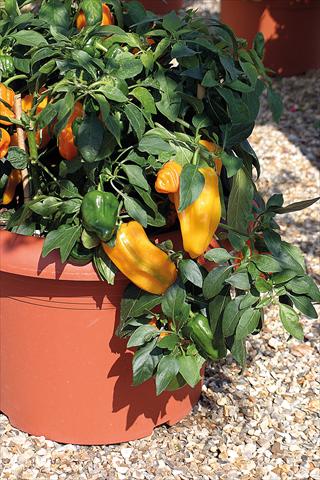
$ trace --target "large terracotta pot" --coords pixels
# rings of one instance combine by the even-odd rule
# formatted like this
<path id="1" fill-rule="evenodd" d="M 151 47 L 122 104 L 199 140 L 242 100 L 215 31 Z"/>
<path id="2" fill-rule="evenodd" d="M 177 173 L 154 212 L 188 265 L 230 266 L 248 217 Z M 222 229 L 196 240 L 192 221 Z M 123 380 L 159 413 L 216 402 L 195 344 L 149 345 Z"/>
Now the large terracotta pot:
<path id="1" fill-rule="evenodd" d="M 172 425 L 188 414 L 200 396 L 201 384 L 193 389 L 186 387 L 171 393 L 166 392 L 157 397 L 153 380 L 138 387 L 132 387 L 132 351 L 126 350 L 126 341 L 120 339 L 114 335 L 119 315 L 119 305 L 127 280 L 121 275 L 113 287 L 99 280 L 91 264 L 81 267 L 61 263 L 57 254 L 53 253 L 46 258 L 41 258 L 42 240 L 0 231 L 1 341 L 0 349 L 1 361 L 0 409 L 8 416 L 12 425 L 31 434 L 44 436 L 49 439 L 66 443 L 87 444 L 108 444 L 132 440 L 150 435 L 155 426 L 165 423 Z"/>
<path id="2" fill-rule="evenodd" d="M 221 20 L 232 27 L 237 36 L 247 39 L 250 46 L 258 30 L 262 32 L 266 41 L 266 51 L 264 61 L 267 67 L 284 76 L 301 74 L 310 69 L 320 68 L 320 0 L 221 0 Z"/>
<path id="3" fill-rule="evenodd" d="M 178 10 L 182 8 L 183 4 L 183 0 L 139 0 L 145 7 L 146 9 L 154 12 L 158 14 L 164 14 L 168 13 L 173 10 Z"/>

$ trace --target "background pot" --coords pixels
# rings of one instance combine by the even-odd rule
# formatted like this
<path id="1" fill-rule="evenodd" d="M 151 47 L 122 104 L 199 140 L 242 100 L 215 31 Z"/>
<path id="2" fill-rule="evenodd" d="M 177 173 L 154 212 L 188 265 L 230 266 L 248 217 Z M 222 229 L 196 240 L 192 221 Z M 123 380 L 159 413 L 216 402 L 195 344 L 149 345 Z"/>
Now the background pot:
<path id="1" fill-rule="evenodd" d="M 182 8 L 183 4 L 183 0 L 140 0 L 140 2 L 144 5 L 146 9 L 154 12 L 158 14 L 164 14 L 169 12 L 173 10 L 178 10 Z"/>
<path id="2" fill-rule="evenodd" d="M 301 74 L 310 69 L 320 68 L 320 0 L 221 0 L 221 20 L 232 27 L 237 36 L 247 39 L 250 46 L 257 31 L 263 32 L 266 42 L 265 65 L 281 75 L 286 76 Z"/>
<path id="3" fill-rule="evenodd" d="M 201 390 L 200 384 L 194 389 L 185 387 L 175 392 L 165 392 L 157 398 L 153 379 L 138 387 L 132 387 L 132 351 L 126 350 L 126 342 L 114 335 L 119 315 L 119 306 L 127 280 L 120 274 L 114 287 L 99 281 L 91 264 L 81 267 L 68 264 L 62 265 L 56 252 L 41 259 L 42 239 L 18 235 L 5 231 L 0 231 L 1 339 L 1 363 L 0 408 L 9 418 L 12 425 L 31 434 L 44 436 L 49 439 L 66 443 L 87 444 L 108 444 L 132 440 L 150 435 L 154 427 L 164 423 L 173 424 L 185 416 L 198 400 Z"/>

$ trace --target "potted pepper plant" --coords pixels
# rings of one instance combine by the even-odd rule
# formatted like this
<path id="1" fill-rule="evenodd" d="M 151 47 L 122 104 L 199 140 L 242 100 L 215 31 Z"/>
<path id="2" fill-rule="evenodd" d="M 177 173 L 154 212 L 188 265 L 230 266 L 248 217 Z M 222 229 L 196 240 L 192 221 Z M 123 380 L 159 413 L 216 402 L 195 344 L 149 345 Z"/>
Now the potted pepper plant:
<path id="1" fill-rule="evenodd" d="M 259 108 L 259 98 L 266 88 L 275 119 L 279 117 L 281 106 L 257 50 L 245 48 L 228 27 L 216 21 L 206 22 L 190 10 L 179 17 L 174 11 L 159 19 L 136 2 L 83 0 L 79 3 L 50 0 L 22 6 L 11 0 L 6 2 L 1 23 L 0 147 L 1 187 L 1 409 L 17 428 L 58 441 L 87 444 L 113 443 L 148 436 L 156 425 L 175 422 L 187 414 L 200 395 L 204 362 L 226 357 L 228 350 L 243 369 L 246 359 L 246 338 L 262 329 L 264 308 L 276 304 L 285 330 L 294 338 L 304 339 L 298 312 L 316 318 L 312 302 L 320 300 L 319 290 L 308 274 L 299 248 L 281 239 L 275 215 L 308 207 L 315 199 L 284 206 L 280 193 L 263 200 L 254 181 L 260 174 L 259 160 L 248 142 Z"/>

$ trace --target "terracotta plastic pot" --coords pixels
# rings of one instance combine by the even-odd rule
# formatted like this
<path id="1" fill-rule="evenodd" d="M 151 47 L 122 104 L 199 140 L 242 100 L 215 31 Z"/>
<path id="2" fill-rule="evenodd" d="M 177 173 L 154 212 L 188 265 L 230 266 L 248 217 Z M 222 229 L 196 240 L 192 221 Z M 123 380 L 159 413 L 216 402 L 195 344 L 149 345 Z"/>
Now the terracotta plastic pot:
<path id="1" fill-rule="evenodd" d="M 53 253 L 45 258 L 41 258 L 42 239 L 18 235 L 5 231 L 0 231 L 1 339 L 0 357 L 1 363 L 0 408 L 9 418 L 12 425 L 31 434 L 44 436 L 49 439 L 65 443 L 88 444 L 108 444 L 132 440 L 150 435 L 155 426 L 165 423 L 172 425 L 184 417 L 198 400 L 201 392 L 201 384 L 193 389 L 185 387 L 175 392 L 165 392 L 157 398 L 153 379 L 138 387 L 132 386 L 132 351 L 127 350 L 125 341 L 115 336 L 115 329 L 118 323 L 120 299 L 128 281 L 121 275 L 113 287 L 99 280 L 91 264 L 81 267 L 61 263 L 57 254 Z"/>
<path id="2" fill-rule="evenodd" d="M 320 68 L 320 0 L 221 0 L 221 20 L 232 28 L 238 36 L 247 39 L 250 46 L 258 30 L 262 32 L 266 41 L 265 64 L 279 75 L 286 76 L 301 74 L 310 69 Z"/>
<path id="3" fill-rule="evenodd" d="M 146 9 L 156 13 L 159 14 L 163 14 L 168 13 L 173 10 L 178 10 L 182 8 L 183 4 L 183 0 L 139 0 L 145 7 Z"/>

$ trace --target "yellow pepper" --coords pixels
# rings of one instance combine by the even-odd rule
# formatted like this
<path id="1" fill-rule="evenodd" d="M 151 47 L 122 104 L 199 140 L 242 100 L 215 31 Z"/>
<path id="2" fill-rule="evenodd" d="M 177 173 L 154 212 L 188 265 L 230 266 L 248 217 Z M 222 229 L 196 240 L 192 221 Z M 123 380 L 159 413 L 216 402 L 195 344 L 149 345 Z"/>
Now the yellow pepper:
<path id="1" fill-rule="evenodd" d="M 0 129 L 1 133 L 0 144 L 0 159 L 1 159 L 6 156 L 10 143 L 10 136 L 8 132 L 5 129 L 1 128 Z"/>
<path id="2" fill-rule="evenodd" d="M 142 226 L 136 220 L 121 224 L 116 236 L 116 243 L 113 248 L 102 241 L 102 246 L 105 252 L 122 273 L 136 285 L 146 291 L 155 294 L 162 294 L 174 283 L 177 277 L 177 271 L 175 265 L 166 253 L 152 243 L 147 236 Z"/>
<path id="3" fill-rule="evenodd" d="M 221 147 L 220 147 L 216 144 L 210 141 L 206 140 L 200 140 L 199 143 L 203 146 L 210 152 L 217 154 L 222 151 Z M 220 158 L 218 156 L 215 160 L 216 172 L 217 170 L 218 175 L 220 175 L 222 167 L 222 162 Z"/>
<path id="4" fill-rule="evenodd" d="M 179 202 L 179 191 L 173 194 L 173 199 L 178 215 L 183 241 L 184 250 L 189 253 L 191 258 L 195 258 L 203 254 L 210 243 L 219 223 L 221 216 L 221 206 L 219 192 L 218 177 L 214 169 L 210 167 L 205 167 L 198 170 L 204 175 L 205 183 L 203 189 L 198 198 L 190 205 L 181 212 L 178 212 Z"/>
<path id="5" fill-rule="evenodd" d="M 7 181 L 1 203 L 3 205 L 7 205 L 11 203 L 14 198 L 17 185 L 18 185 L 22 180 L 21 170 L 15 169 L 13 169 L 10 174 Z"/>

